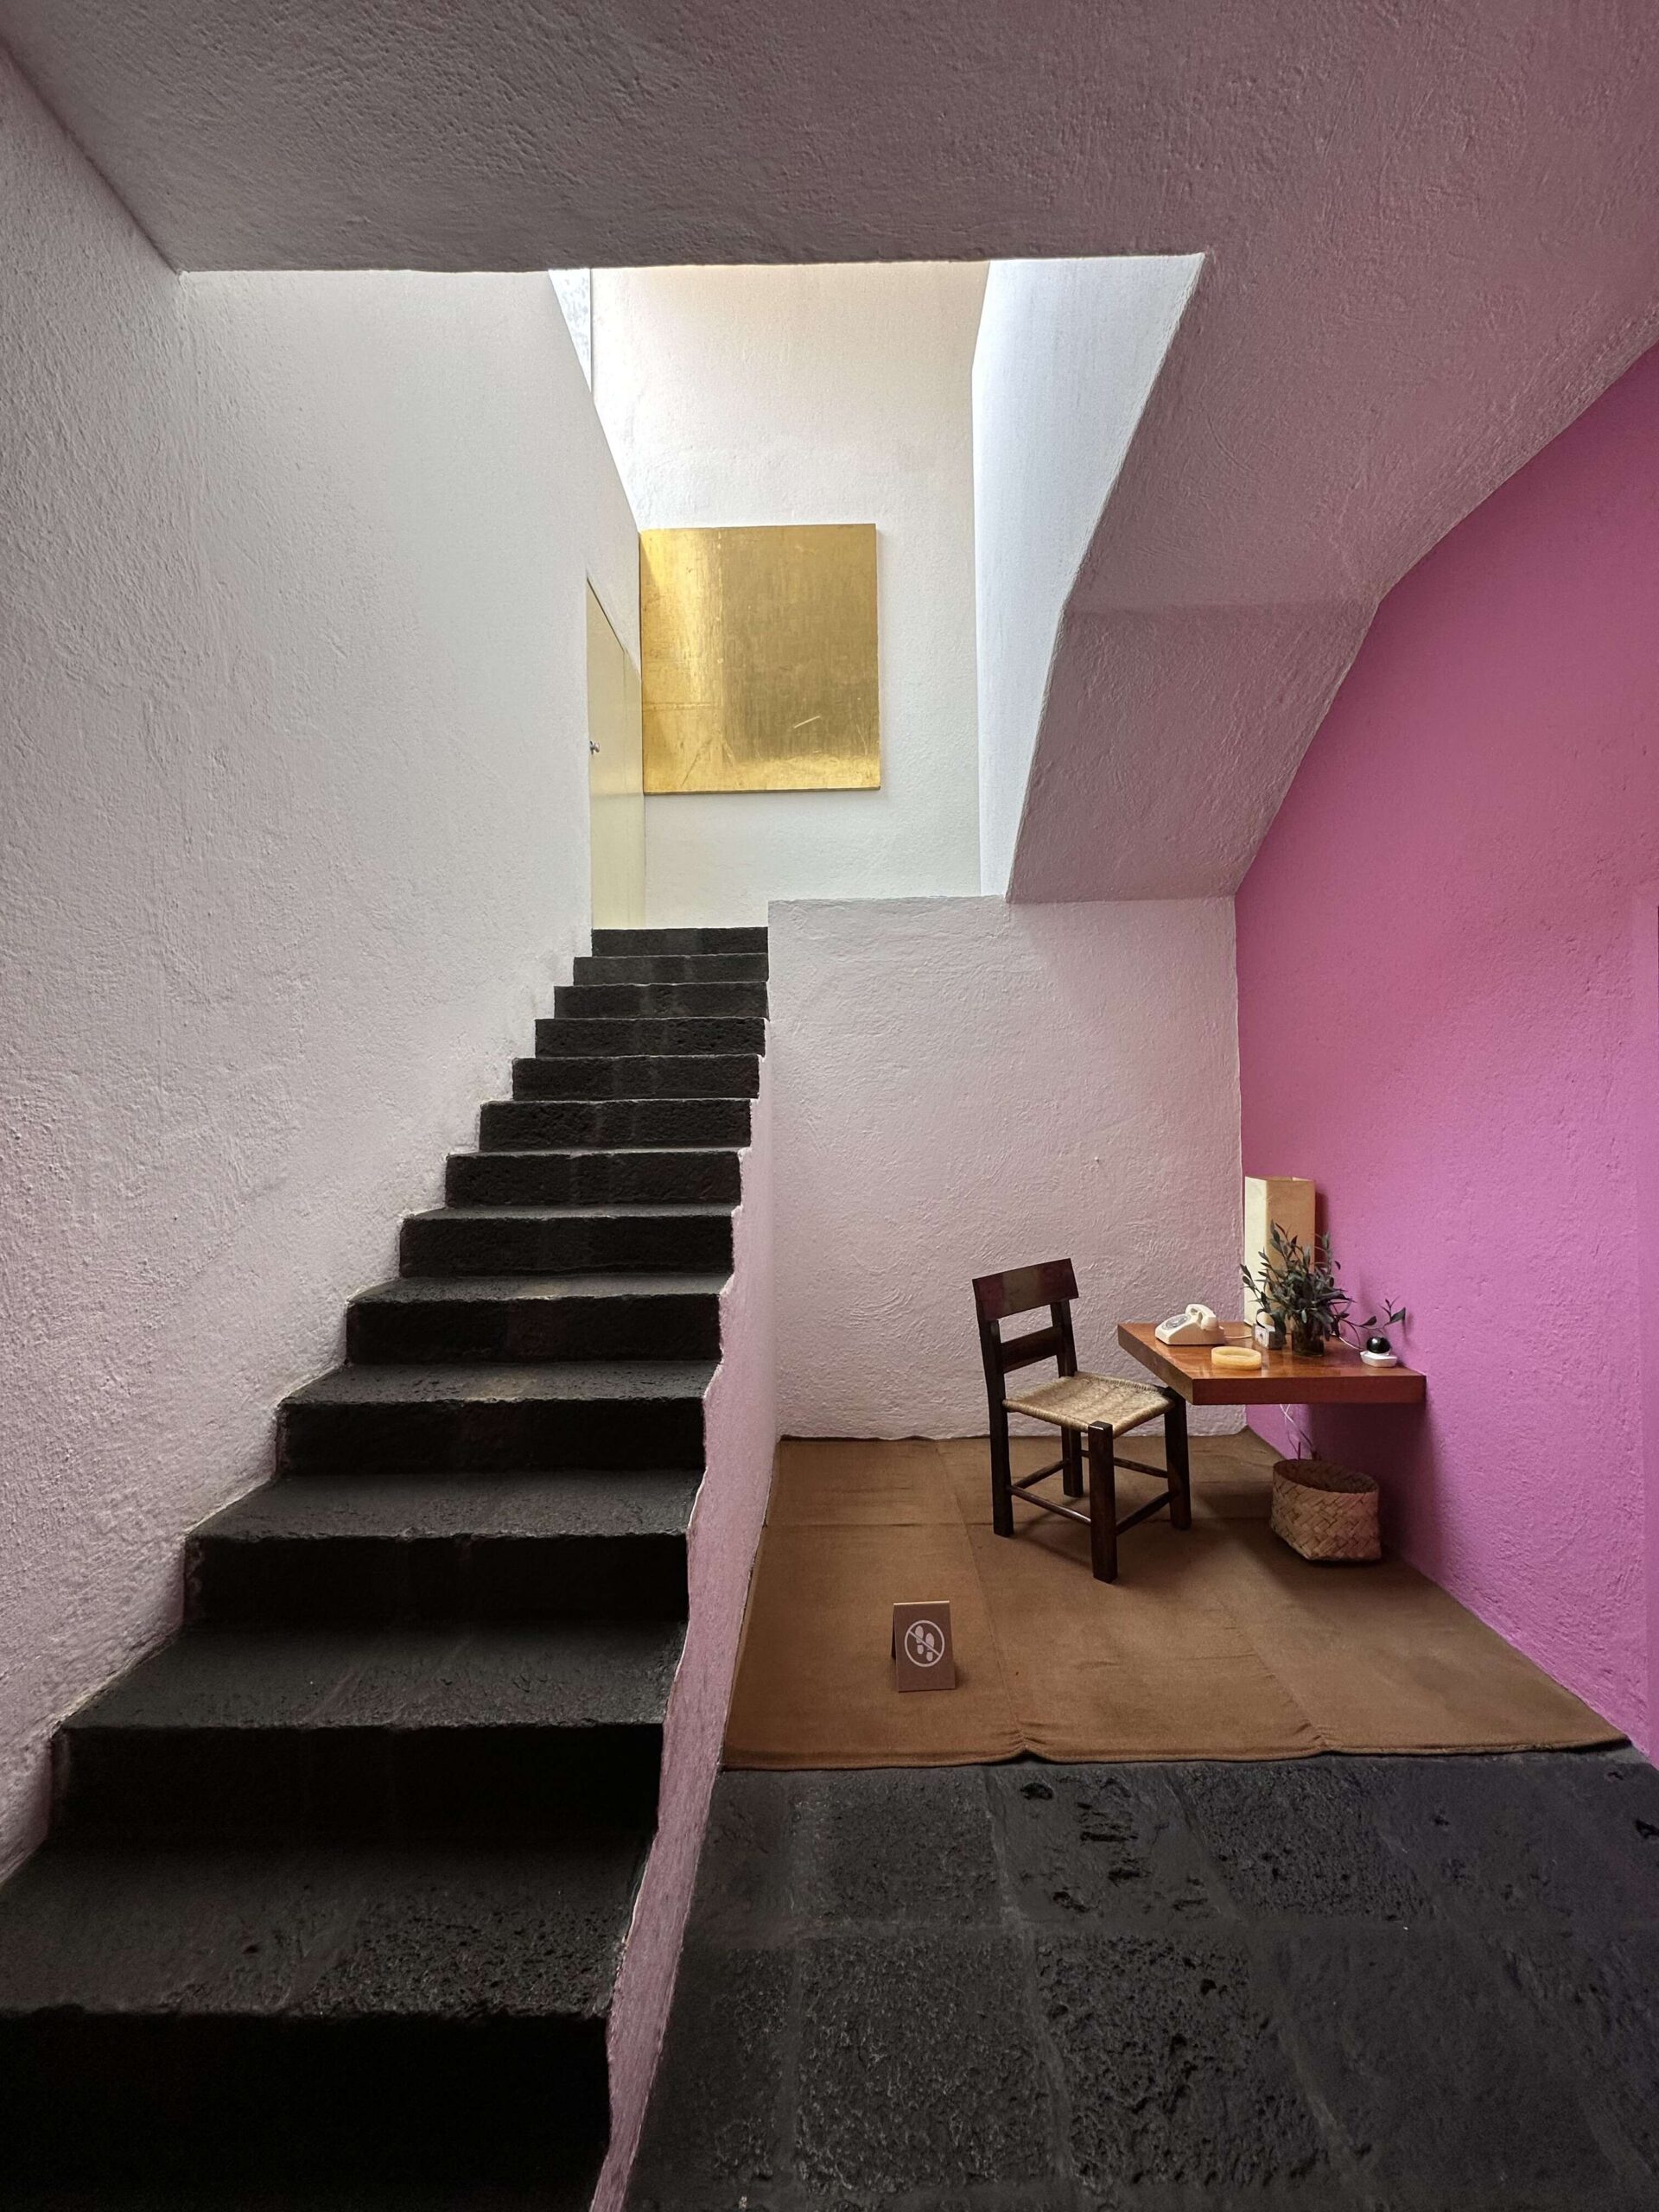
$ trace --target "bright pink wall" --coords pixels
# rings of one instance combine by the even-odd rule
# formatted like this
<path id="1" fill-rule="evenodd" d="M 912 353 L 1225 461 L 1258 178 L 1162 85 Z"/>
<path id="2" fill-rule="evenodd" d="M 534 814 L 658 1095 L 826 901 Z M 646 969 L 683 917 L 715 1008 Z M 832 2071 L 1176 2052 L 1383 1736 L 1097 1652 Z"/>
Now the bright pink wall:
<path id="1" fill-rule="evenodd" d="M 1610 1719 L 1650 1744 L 1650 1622 L 1659 1623 L 1659 1205 L 1652 1158 L 1659 1144 L 1659 351 L 1652 353 L 1440 543 L 1389 594 L 1236 899 L 1244 1169 L 1314 1177 L 1350 1287 L 1408 1306 L 1408 1353 L 1430 1378 L 1422 1413 L 1319 1414 L 1308 1423 L 1315 1446 L 1379 1475 L 1394 1544 Z"/>

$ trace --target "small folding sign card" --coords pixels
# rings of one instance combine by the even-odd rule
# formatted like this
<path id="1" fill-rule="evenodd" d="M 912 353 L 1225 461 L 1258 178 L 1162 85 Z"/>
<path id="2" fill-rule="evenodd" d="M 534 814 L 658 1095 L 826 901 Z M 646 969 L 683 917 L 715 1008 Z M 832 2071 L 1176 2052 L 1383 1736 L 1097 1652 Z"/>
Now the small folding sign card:
<path id="1" fill-rule="evenodd" d="M 907 1691 L 954 1688 L 957 1685 L 949 1601 L 926 1603 L 899 1603 L 894 1605 L 892 1635 L 893 1681 L 896 1690 Z"/>

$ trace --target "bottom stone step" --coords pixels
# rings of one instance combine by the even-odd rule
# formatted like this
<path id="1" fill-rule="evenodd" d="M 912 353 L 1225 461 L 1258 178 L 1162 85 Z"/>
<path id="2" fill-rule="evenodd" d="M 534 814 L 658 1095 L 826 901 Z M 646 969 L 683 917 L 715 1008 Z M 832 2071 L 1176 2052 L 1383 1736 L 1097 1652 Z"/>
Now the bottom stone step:
<path id="1" fill-rule="evenodd" d="M 269 2190 L 273 2205 L 376 2204 L 367 2190 L 397 2186 L 402 2204 L 499 2203 L 486 2190 L 591 2182 L 607 2136 L 607 2013 L 646 1840 L 632 1835 L 582 1847 L 273 1851 L 47 1847 L 0 1896 L 0 2124 L 9 2206 L 31 2188 L 41 2208 L 90 2187 L 100 2209 L 160 2185 L 173 2208 L 238 2186 L 238 2212 Z"/>

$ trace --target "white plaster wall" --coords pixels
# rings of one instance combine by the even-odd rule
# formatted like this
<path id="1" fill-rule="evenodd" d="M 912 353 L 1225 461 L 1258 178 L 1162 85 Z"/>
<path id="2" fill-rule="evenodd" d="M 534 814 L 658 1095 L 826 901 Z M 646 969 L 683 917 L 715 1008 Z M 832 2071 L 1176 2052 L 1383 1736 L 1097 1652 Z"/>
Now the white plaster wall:
<path id="1" fill-rule="evenodd" d="M 721 1363 L 704 1400 L 705 1468 L 690 1534 L 690 1612 L 685 1648 L 669 1707 L 657 1832 L 642 1881 L 613 2005 L 608 2037 L 612 2111 L 611 2140 L 593 2212 L 621 2212 L 672 1997 L 714 1780 L 718 1772 L 753 1560 L 766 1514 L 778 1440 L 775 1375 L 772 1071 L 769 1058 L 762 1063 L 734 1231 L 733 1271 L 721 1300 Z"/>
<path id="2" fill-rule="evenodd" d="M 872 521 L 877 526 L 882 785 L 878 791 L 671 795 L 647 798 L 647 906 L 652 924 L 760 924 L 772 899 L 876 897 L 971 892 L 978 887 L 970 372 L 984 273 L 978 264 L 595 270 L 594 281 L 594 396 L 641 528 Z"/>
<path id="3" fill-rule="evenodd" d="M 1217 899 L 1024 906 L 979 899 L 773 906 L 771 939 L 779 1422 L 785 1434 L 886 1436 L 979 1434 L 987 1419 L 969 1284 L 977 1274 L 1068 1255 L 1077 1262 L 1078 1357 L 1098 1372 L 1135 1372 L 1114 1341 L 1120 1319 L 1160 1317 L 1196 1298 L 1225 1312 L 1236 1306 L 1239 1103 L 1231 901 Z"/>
<path id="4" fill-rule="evenodd" d="M 550 270 L 550 276 L 579 360 L 590 387 L 593 380 L 592 315 L 592 269 Z"/>
<path id="5" fill-rule="evenodd" d="M 637 638 L 636 539 L 547 276 L 276 276 L 176 278 L 0 59 L 0 181 L 6 302 L 0 325 L 0 1865 L 38 1833 L 46 1743 L 54 1723 L 171 1624 L 188 1529 L 267 1474 L 273 1408 L 282 1394 L 335 1358 L 343 1300 L 392 1268 L 398 1216 L 435 1199 L 445 1147 L 464 1139 L 587 928 L 584 573 L 625 635 Z"/>
<path id="6" fill-rule="evenodd" d="M 989 270 L 973 365 L 972 389 L 977 623 L 981 889 L 1005 892 L 1063 615 L 1127 451 L 1204 263 L 1200 254 L 996 263 Z"/>

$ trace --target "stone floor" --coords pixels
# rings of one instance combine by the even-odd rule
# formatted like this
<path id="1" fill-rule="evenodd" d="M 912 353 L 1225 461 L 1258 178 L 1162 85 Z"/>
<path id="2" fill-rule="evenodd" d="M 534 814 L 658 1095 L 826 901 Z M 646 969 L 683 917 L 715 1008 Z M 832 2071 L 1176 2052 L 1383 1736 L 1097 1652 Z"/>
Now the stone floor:
<path id="1" fill-rule="evenodd" d="M 804 2212 L 880 2206 L 899 2212 L 1651 2212 L 1659 2203 L 1659 1773 L 1630 1752 L 1061 1768 L 1026 1762 L 997 1768 L 721 1776 L 670 2032 L 632 2196 L 633 2212 Z"/>

